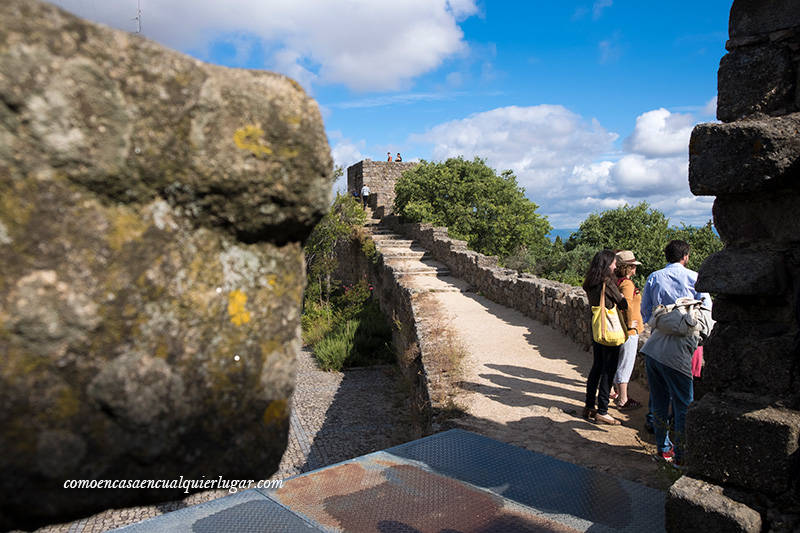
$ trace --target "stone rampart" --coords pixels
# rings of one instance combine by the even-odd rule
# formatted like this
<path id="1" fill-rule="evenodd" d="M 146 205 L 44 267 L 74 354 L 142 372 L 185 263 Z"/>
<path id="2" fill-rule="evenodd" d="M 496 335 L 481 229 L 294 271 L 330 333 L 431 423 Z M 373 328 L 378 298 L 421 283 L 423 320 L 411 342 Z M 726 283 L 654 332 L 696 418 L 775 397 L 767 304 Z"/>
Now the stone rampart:
<path id="1" fill-rule="evenodd" d="M 373 298 L 377 298 L 382 311 L 392 323 L 394 345 L 397 349 L 398 360 L 400 367 L 413 389 L 410 411 L 415 439 L 431 434 L 432 407 L 437 408 L 432 399 L 441 396 L 437 388 L 438 382 L 435 378 L 435 365 L 426 362 L 427 359 L 424 338 L 421 328 L 424 321 L 417 304 L 417 292 L 404 284 L 392 265 L 384 262 L 382 256 L 368 257 L 362 250 L 363 240 L 371 238 L 367 236 L 355 237 L 337 245 L 336 252 L 339 265 L 332 276 L 346 283 L 355 283 L 364 278 L 373 286 Z"/>
<path id="2" fill-rule="evenodd" d="M 718 123 L 697 125 L 691 136 L 689 178 L 694 194 L 716 196 L 713 219 L 726 248 L 706 260 L 700 270 L 696 289 L 716 293 L 714 317 L 718 323 L 705 348 L 704 396 L 691 405 L 687 418 L 688 474 L 671 490 L 667 505 L 667 526 L 672 532 L 700 528 L 708 533 L 718 531 L 800 531 L 800 336 L 798 332 L 800 285 L 800 111 L 800 3 L 792 0 L 735 0 L 730 11 L 728 53 L 721 60 L 718 76 Z"/>
<path id="3" fill-rule="evenodd" d="M 467 242 L 448 238 L 446 228 L 438 228 L 428 224 L 414 223 L 398 225 L 398 230 L 410 238 L 418 241 L 420 245 L 429 251 L 434 259 L 447 265 L 453 275 L 469 282 L 476 292 L 480 292 L 492 301 L 516 310 L 543 323 L 548 324 L 569 339 L 588 349 L 592 341 L 590 325 L 591 319 L 591 310 L 584 291 L 579 288 L 500 267 L 497 257 L 487 256 L 467 249 Z"/>

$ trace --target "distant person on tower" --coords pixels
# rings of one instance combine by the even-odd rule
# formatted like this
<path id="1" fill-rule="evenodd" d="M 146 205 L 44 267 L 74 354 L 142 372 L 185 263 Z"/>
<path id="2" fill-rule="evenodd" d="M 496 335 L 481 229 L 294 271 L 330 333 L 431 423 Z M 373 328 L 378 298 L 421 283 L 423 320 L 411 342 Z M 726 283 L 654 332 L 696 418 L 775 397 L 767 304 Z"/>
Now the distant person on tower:
<path id="1" fill-rule="evenodd" d="M 645 363 L 650 391 L 650 408 L 658 449 L 657 458 L 680 465 L 685 451 L 685 422 L 689 404 L 693 401 L 693 385 L 691 367 L 692 356 L 697 346 L 697 337 L 661 333 L 657 321 L 653 320 L 655 311 L 658 307 L 674 304 L 680 299 L 701 301 L 708 315 L 708 326 L 711 326 L 710 313 L 712 302 L 709 294 L 696 292 L 695 285 L 698 274 L 686 267 L 691 249 L 689 244 L 681 240 L 673 240 L 665 247 L 665 255 L 669 264 L 664 268 L 650 274 L 643 290 L 641 309 L 643 320 L 651 324 L 654 332 L 640 351 L 645 354 Z M 674 416 L 674 443 L 669 436 L 669 410 L 671 402 Z"/>
<path id="2" fill-rule="evenodd" d="M 398 152 L 395 159 L 396 162 L 402 162 L 401 154 Z"/>
<path id="3" fill-rule="evenodd" d="M 387 152 L 387 160 L 388 162 L 392 162 L 392 157 L 391 152 Z"/>

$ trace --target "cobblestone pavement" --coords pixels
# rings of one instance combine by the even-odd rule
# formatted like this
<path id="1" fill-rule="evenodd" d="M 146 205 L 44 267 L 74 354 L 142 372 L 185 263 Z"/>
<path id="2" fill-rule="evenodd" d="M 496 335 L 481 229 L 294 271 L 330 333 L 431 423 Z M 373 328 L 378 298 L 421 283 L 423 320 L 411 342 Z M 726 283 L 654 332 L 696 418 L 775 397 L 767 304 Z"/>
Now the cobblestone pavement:
<path id="1" fill-rule="evenodd" d="M 298 355 L 296 381 L 288 445 L 278 470 L 271 480 L 283 479 L 406 442 L 412 440 L 410 423 L 404 414 L 407 407 L 399 371 L 390 366 L 348 370 L 342 373 L 324 372 L 318 369 L 310 352 L 304 350 Z M 183 508 L 228 495 L 228 490 L 215 490 L 193 494 L 185 499 L 151 506 L 107 510 L 91 517 L 65 524 L 53 525 L 38 529 L 35 533 L 97 533 L 120 527 Z"/>

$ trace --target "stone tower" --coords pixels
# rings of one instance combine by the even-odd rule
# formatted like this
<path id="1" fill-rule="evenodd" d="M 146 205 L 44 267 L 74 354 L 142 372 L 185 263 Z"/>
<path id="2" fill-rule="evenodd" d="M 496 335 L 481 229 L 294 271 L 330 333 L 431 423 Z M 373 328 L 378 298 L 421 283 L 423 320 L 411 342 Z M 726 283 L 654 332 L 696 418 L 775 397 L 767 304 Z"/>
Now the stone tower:
<path id="1" fill-rule="evenodd" d="M 361 188 L 365 183 L 371 190 L 371 206 L 376 216 L 380 218 L 391 213 L 395 195 L 394 189 L 396 181 L 400 178 L 403 172 L 412 168 L 419 163 L 413 162 L 381 162 L 366 159 L 347 168 L 347 187 L 349 193 L 360 192 Z"/>
<path id="2" fill-rule="evenodd" d="M 800 281 L 800 93 L 797 82 L 800 71 L 800 2 L 793 0 L 735 0 L 730 11 L 728 53 L 721 60 L 718 76 L 718 123 L 698 125 L 691 136 L 689 179 L 694 195 L 716 195 L 713 211 L 716 227 L 726 247 L 708 258 L 700 270 L 696 290 L 715 293 L 714 316 L 718 323 L 707 344 L 703 388 L 707 392 L 690 407 L 687 421 L 688 473 L 671 488 L 667 503 L 667 528 L 671 531 L 799 531 L 800 527 L 800 339 L 798 333 Z"/>

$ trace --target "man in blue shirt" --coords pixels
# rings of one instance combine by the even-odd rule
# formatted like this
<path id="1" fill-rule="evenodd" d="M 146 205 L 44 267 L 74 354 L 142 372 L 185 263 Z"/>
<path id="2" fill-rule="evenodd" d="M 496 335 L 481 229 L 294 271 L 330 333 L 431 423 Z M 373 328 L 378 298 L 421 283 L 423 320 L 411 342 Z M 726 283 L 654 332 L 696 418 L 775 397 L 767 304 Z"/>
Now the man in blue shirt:
<path id="1" fill-rule="evenodd" d="M 668 411 L 670 402 L 672 405 L 676 432 L 681 438 L 684 434 L 685 416 L 689 404 L 693 399 L 693 385 L 691 376 L 687 376 L 645 354 L 648 379 L 650 390 L 650 412 L 647 416 L 647 425 L 653 426 L 659 448 L 658 457 L 671 462 L 674 456 L 671 443 L 667 435 Z M 711 310 L 712 303 L 709 293 L 699 293 L 694 289 L 698 274 L 686 267 L 691 249 L 689 244 L 681 240 L 674 240 L 669 242 L 665 249 L 665 255 L 669 264 L 664 268 L 653 273 L 649 276 L 642 292 L 641 312 L 644 322 L 649 322 L 656 306 L 674 304 L 677 299 L 685 297 L 703 301 L 703 306 Z M 659 419 L 653 424 L 653 414 L 654 410 Z M 682 452 L 682 443 L 676 443 L 678 448 Z M 683 354 L 691 360 L 692 354 Z M 656 410 L 654 405 L 658 405 L 660 409 Z M 681 460 L 682 456 L 675 459 Z"/>
<path id="2" fill-rule="evenodd" d="M 706 307 L 711 308 L 712 303 L 709 293 L 698 293 L 694 287 L 698 276 L 697 272 L 686 268 L 691 248 L 689 244 L 680 240 L 672 240 L 665 249 L 665 255 L 669 263 L 666 267 L 651 274 L 648 278 L 642 293 L 641 309 L 643 321 L 647 323 L 651 318 L 653 310 L 659 305 L 665 305 L 674 304 L 678 298 L 689 297 L 699 300 L 705 298 L 703 302 Z"/>

